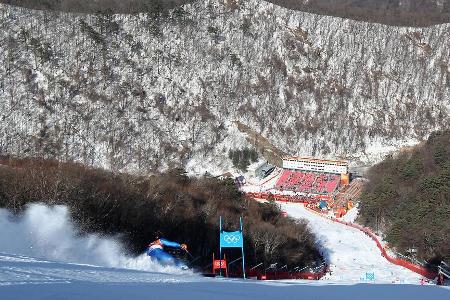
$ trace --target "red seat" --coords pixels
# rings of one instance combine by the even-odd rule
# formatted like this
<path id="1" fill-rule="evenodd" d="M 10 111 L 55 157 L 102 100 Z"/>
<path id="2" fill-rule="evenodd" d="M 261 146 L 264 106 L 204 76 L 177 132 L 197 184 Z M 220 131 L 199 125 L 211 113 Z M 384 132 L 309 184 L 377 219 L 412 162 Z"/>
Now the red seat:
<path id="1" fill-rule="evenodd" d="M 340 175 L 308 172 L 284 170 L 282 174 L 277 182 L 275 187 L 278 189 L 295 191 L 296 192 L 310 193 L 329 194 L 335 191 L 339 183 Z"/>

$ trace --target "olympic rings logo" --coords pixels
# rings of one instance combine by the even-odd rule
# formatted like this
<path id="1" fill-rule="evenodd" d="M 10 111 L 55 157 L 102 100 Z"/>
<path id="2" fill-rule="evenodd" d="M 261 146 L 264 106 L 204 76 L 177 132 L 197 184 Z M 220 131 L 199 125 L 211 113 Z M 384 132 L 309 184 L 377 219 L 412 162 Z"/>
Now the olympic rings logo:
<path id="1" fill-rule="evenodd" d="M 237 235 L 229 235 L 225 234 L 223 239 L 224 239 L 225 242 L 232 244 L 236 244 L 240 241 L 241 237 Z"/>

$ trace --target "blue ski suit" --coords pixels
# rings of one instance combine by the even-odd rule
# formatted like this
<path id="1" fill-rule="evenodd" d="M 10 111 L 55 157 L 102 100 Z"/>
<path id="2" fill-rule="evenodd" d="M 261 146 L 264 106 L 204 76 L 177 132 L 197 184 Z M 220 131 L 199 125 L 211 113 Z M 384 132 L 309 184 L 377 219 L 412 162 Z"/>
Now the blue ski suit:
<path id="1" fill-rule="evenodd" d="M 164 250 L 164 247 L 168 247 L 176 249 L 182 249 L 181 244 L 175 242 L 169 241 L 163 238 L 161 238 L 156 240 L 150 244 L 147 250 L 147 255 L 157 260 L 160 264 L 165 265 L 174 265 L 180 267 L 186 266 L 183 263 Z"/>

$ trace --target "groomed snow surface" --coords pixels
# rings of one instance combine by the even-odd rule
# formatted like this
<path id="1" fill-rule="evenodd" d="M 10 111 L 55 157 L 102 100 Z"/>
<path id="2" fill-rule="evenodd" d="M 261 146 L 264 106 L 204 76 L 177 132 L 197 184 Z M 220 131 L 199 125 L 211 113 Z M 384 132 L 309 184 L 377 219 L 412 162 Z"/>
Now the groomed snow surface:
<path id="1" fill-rule="evenodd" d="M 335 281 L 352 282 L 356 283 L 365 280 L 366 273 L 374 273 L 376 283 L 402 283 L 419 284 L 422 277 L 418 274 L 400 266 L 389 263 L 381 254 L 374 241 L 368 236 L 359 230 L 333 221 L 306 210 L 303 205 L 292 203 L 281 203 L 281 208 L 294 218 L 303 218 L 308 220 L 311 228 L 316 235 L 320 243 L 324 255 L 330 264 L 331 274 L 327 274 L 325 278 Z M 356 216 L 355 209 L 349 212 L 348 221 L 352 221 Z"/>
<path id="2" fill-rule="evenodd" d="M 374 250 L 373 241 L 365 239 L 364 235 L 326 220 L 307 211 L 299 205 L 283 204 L 283 209 L 295 217 L 306 217 L 319 237 L 324 250 L 335 267 L 329 280 L 313 281 L 294 281 L 272 282 L 266 281 L 217 279 L 205 278 L 191 272 L 183 272 L 173 269 L 163 268 L 149 261 L 145 254 L 134 259 L 122 253 L 119 243 L 113 239 L 92 235 L 81 237 L 69 221 L 67 208 L 60 206 L 50 208 L 42 205 L 32 205 L 19 220 L 4 210 L 0 211 L 0 299 L 113 299 L 212 299 L 216 300 L 229 299 L 337 299 L 447 299 L 450 295 L 450 289 L 434 286 L 418 286 L 418 276 L 384 262 L 379 253 Z M 361 283 L 359 277 L 367 270 L 374 270 L 377 284 Z M 401 276 L 402 282 L 415 284 L 390 284 L 392 276 Z M 353 254 L 359 255 L 359 260 L 353 261 Z M 339 242 L 338 234 L 343 237 Z"/>

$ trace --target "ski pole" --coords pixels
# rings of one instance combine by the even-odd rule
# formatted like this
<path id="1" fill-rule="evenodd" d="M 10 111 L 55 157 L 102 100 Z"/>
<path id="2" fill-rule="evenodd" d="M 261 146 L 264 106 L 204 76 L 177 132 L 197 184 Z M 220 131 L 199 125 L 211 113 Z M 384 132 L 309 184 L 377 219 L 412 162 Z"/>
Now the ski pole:
<path id="1" fill-rule="evenodd" d="M 186 249 L 184 250 L 188 255 L 189 253 L 189 256 L 193 259 L 194 259 L 193 255 Z"/>
<path id="2" fill-rule="evenodd" d="M 191 264 L 195 262 L 201 258 L 203 257 L 199 256 L 198 257 L 194 259 L 190 262 Z M 212 265 L 211 263 L 210 265 Z"/>

